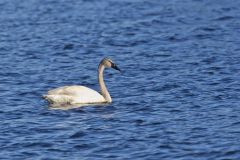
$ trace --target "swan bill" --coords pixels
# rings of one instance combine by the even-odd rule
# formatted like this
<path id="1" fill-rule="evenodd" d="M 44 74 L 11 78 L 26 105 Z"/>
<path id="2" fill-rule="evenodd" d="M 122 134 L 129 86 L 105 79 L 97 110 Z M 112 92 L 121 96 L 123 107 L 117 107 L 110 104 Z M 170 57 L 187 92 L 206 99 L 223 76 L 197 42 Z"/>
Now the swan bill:
<path id="1" fill-rule="evenodd" d="M 121 72 L 121 71 L 116 64 L 112 63 L 112 67 L 111 65 L 112 68 Z"/>

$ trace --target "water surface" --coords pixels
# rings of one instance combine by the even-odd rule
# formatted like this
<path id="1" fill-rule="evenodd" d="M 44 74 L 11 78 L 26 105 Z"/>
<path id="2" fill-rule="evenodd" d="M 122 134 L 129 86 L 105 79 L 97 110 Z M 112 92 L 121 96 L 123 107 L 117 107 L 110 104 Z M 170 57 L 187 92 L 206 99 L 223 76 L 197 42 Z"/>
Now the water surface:
<path id="1" fill-rule="evenodd" d="M 204 159 L 240 159 L 240 110 L 239 106 L 240 94 L 239 79 L 240 59 L 240 8 L 240 1 L 228 0 L 186 0 L 182 1 L 174 0 L 163 1 L 125 0 L 121 1 L 109 0 L 102 1 L 92 0 L 87 1 L 61 0 L 50 0 L 46 1 L 34 0 L 22 1 L 18 0 L 14 1 L 0 0 L 0 23 L 0 94 L 1 104 L 0 117 L 1 121 L 0 140 L 0 159 L 46 159 L 50 160 L 71 159 L 179 159 L 193 160 Z M 105 79 L 114 103 L 104 106 L 93 106 L 64 110 L 55 110 L 48 108 L 47 104 L 40 96 L 53 88 L 66 85 L 80 84 L 98 90 L 97 77 L 97 68 L 99 61 L 104 57 L 111 57 L 123 71 L 122 75 L 113 70 L 106 70 Z"/>

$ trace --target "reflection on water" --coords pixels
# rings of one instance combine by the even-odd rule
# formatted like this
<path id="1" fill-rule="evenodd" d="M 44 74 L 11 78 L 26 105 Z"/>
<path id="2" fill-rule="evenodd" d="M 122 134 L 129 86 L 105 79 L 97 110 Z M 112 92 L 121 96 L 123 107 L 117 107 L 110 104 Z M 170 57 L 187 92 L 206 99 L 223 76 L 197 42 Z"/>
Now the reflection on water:
<path id="1" fill-rule="evenodd" d="M 103 107 L 108 105 L 108 103 L 101 103 L 99 104 L 77 104 L 73 105 L 69 104 L 52 104 L 48 105 L 49 110 L 50 109 L 57 110 L 66 110 L 79 108 L 84 107 L 90 107 L 92 106 Z"/>

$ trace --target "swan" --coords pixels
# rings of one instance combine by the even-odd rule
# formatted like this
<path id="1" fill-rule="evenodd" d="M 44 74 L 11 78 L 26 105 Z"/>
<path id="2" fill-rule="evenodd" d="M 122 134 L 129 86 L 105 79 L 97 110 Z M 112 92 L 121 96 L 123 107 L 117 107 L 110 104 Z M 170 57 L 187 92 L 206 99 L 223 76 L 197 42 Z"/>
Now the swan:
<path id="1" fill-rule="evenodd" d="M 86 104 L 94 104 L 107 103 L 111 103 L 112 101 L 111 97 L 108 91 L 104 82 L 103 76 L 103 72 L 105 68 L 112 68 L 116 70 L 121 71 L 120 70 L 114 62 L 109 58 L 105 58 L 103 59 L 102 59 L 98 67 L 98 79 L 100 87 L 100 90 L 101 94 L 94 90 L 84 86 L 75 85 L 71 86 L 65 86 L 54 89 L 48 91 L 46 95 L 43 95 L 43 98 L 47 100 L 49 104 L 54 106 L 61 105 L 65 105 Z"/>

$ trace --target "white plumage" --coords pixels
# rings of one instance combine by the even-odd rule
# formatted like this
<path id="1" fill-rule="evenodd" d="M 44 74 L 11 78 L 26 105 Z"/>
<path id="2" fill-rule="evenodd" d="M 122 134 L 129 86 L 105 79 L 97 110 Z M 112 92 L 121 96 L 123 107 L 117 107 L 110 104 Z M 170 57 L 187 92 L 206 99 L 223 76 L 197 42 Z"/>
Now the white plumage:
<path id="1" fill-rule="evenodd" d="M 108 103 L 112 102 L 111 96 L 110 95 L 105 85 L 103 78 L 103 72 L 105 67 L 108 68 L 113 68 L 120 71 L 120 69 L 113 63 L 111 59 L 107 58 L 104 58 L 100 63 L 98 69 L 98 77 L 101 93 L 101 94 L 96 91 L 91 89 L 84 86 L 76 86 L 78 85 L 60 87 L 52 90 L 48 91 L 47 95 L 44 95 L 43 98 L 45 98 L 52 106 L 62 105 L 87 104 L 91 104 Z"/>
<path id="2" fill-rule="evenodd" d="M 46 96 L 43 97 L 48 100 L 52 105 L 52 103 L 63 104 L 79 104 L 98 103 L 102 103 L 106 102 L 106 101 L 102 95 L 95 91 L 89 88 L 82 86 L 63 86 L 65 87 L 60 87 L 56 89 L 50 90 Z"/>

